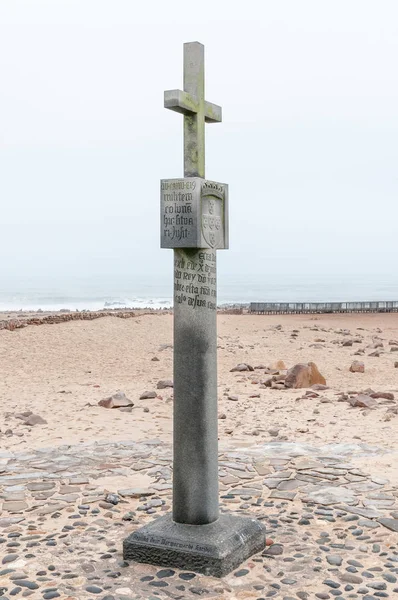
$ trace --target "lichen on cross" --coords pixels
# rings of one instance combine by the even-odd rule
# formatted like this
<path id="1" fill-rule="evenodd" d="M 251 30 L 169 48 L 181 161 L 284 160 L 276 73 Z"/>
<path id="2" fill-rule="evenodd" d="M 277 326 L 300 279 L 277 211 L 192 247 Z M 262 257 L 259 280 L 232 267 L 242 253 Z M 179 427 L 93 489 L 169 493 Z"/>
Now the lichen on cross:
<path id="1" fill-rule="evenodd" d="M 184 114 L 184 177 L 205 177 L 205 123 L 211 123 L 222 122 L 222 111 L 221 107 L 205 100 L 204 95 L 205 84 L 204 79 L 204 46 L 198 42 L 184 43 L 184 91 L 178 90 L 164 91 L 164 107 Z"/>

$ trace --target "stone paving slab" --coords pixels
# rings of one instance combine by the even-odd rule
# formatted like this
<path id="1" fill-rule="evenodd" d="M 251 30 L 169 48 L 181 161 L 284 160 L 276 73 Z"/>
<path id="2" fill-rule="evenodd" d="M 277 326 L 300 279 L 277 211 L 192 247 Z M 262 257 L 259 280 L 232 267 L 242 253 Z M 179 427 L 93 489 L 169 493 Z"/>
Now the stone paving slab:
<path id="1" fill-rule="evenodd" d="M 363 473 L 355 463 L 356 458 L 376 455 L 383 450 L 363 445 L 331 445 L 322 448 L 279 442 L 240 449 L 224 447 L 220 453 L 219 462 L 221 512 L 259 518 L 267 527 L 268 545 L 266 551 L 246 561 L 230 575 L 217 579 L 179 570 L 125 562 L 122 556 L 122 540 L 135 529 L 171 511 L 171 446 L 156 440 L 145 443 L 132 442 L 85 444 L 21 453 L 3 453 L 0 480 L 0 598 L 71 599 L 130 600 L 164 598 L 191 598 L 260 599 L 273 597 L 288 600 L 355 598 L 366 600 L 398 596 L 398 489 L 377 473 Z M 136 478 L 148 477 L 149 484 L 140 490 Z M 267 487 L 271 479 L 284 483 L 282 489 Z M 353 486 L 352 476 L 360 478 L 361 485 Z"/>

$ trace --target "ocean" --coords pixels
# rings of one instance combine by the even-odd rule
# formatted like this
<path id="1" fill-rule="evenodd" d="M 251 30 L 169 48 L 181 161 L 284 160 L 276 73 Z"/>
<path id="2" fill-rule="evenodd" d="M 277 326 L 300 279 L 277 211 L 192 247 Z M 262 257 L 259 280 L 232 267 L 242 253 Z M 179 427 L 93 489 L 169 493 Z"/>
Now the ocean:
<path id="1" fill-rule="evenodd" d="M 63 309 L 74 310 L 96 310 L 118 308 L 145 308 L 160 309 L 172 307 L 172 281 L 165 277 L 160 282 L 158 278 L 138 277 L 126 283 L 126 279 L 114 277 L 108 280 L 99 277 L 90 279 L 76 278 L 69 277 L 61 282 L 43 278 L 37 279 L 26 279 L 2 280 L 0 291 L 0 311 L 38 310 L 55 311 Z M 316 275 L 306 276 L 294 274 L 273 275 L 267 274 L 262 277 L 251 275 L 235 277 L 225 276 L 219 277 L 218 293 L 218 305 L 246 304 L 253 301 L 276 302 L 377 301 L 398 300 L 398 274 L 388 276 L 375 274 L 366 276 L 346 275 Z"/>

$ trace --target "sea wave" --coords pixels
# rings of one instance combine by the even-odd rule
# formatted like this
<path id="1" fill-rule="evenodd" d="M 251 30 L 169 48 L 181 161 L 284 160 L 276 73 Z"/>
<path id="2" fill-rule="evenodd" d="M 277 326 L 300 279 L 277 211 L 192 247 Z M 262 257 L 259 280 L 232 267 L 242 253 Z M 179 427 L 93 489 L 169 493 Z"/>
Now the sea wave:
<path id="1" fill-rule="evenodd" d="M 107 309 L 121 309 L 125 308 L 132 309 L 167 309 L 171 308 L 173 303 L 171 298 L 145 298 L 141 297 L 118 299 L 104 299 L 92 298 L 80 299 L 66 298 L 63 300 L 59 298 L 54 299 L 48 298 L 44 299 L 32 298 L 27 297 L 25 298 L 17 298 L 0 300 L 0 311 L 5 312 L 34 311 L 52 312 L 61 310 L 78 311 L 86 310 L 93 311 L 97 311 Z"/>

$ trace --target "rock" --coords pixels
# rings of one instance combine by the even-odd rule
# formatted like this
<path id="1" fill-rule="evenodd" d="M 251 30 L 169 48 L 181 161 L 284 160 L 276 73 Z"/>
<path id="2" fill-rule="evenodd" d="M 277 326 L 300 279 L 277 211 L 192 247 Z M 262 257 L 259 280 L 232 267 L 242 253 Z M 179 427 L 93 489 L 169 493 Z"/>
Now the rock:
<path id="1" fill-rule="evenodd" d="M 5 564 L 13 562 L 18 559 L 19 555 L 17 554 L 8 554 L 7 556 L 6 554 L 2 560 L 2 564 Z"/>
<path id="2" fill-rule="evenodd" d="M 364 394 L 360 394 L 355 397 L 349 399 L 349 402 L 351 406 L 371 409 L 378 405 L 377 401 L 372 397 Z"/>
<path id="3" fill-rule="evenodd" d="M 287 388 L 291 388 L 295 389 L 302 388 L 308 388 L 315 384 L 326 385 L 326 380 L 320 373 L 315 363 L 309 362 L 308 364 L 302 363 L 296 364 L 295 366 L 288 370 L 285 380 L 284 385 Z"/>
<path id="4" fill-rule="evenodd" d="M 397 368 L 398 368 L 398 362 L 397 360 L 394 364 L 394 367 Z"/>
<path id="5" fill-rule="evenodd" d="M 161 389 L 172 388 L 174 387 L 173 382 L 174 381 L 168 380 L 159 380 L 157 384 L 157 389 Z"/>
<path id="6" fill-rule="evenodd" d="M 390 348 L 390 352 L 398 352 L 398 346 L 393 346 Z"/>
<path id="7" fill-rule="evenodd" d="M 268 546 L 264 552 L 261 554 L 264 556 L 277 556 L 283 554 L 283 546 L 280 544 L 273 544 L 269 546 Z"/>
<path id="8" fill-rule="evenodd" d="M 303 502 L 314 502 L 318 504 L 328 505 L 344 503 L 349 505 L 359 503 L 354 490 L 351 490 L 342 486 L 338 487 L 327 486 L 308 492 L 306 498 L 303 498 Z"/>
<path id="9" fill-rule="evenodd" d="M 326 556 L 326 559 L 329 564 L 333 566 L 341 566 L 341 565 L 343 561 L 342 557 L 340 555 L 336 555 L 330 554 Z"/>
<path id="10" fill-rule="evenodd" d="M 47 421 L 38 415 L 32 414 L 24 420 L 24 425 L 31 426 L 32 426 L 39 424 L 47 424 Z"/>
<path id="11" fill-rule="evenodd" d="M 272 428 L 268 430 L 268 434 L 271 436 L 275 437 L 279 435 L 279 429 L 273 428 Z"/>
<path id="12" fill-rule="evenodd" d="M 353 584 L 359 584 L 363 582 L 363 578 L 357 575 L 347 572 L 345 572 L 341 574 L 340 573 L 339 577 L 342 582 Z"/>
<path id="13" fill-rule="evenodd" d="M 370 394 L 370 396 L 375 399 L 384 399 L 393 401 L 395 398 L 393 393 L 385 392 L 377 392 Z"/>
<path id="14" fill-rule="evenodd" d="M 105 496 L 105 501 L 113 505 L 117 505 L 119 503 L 120 499 L 118 495 L 117 494 L 109 493 Z"/>
<path id="15" fill-rule="evenodd" d="M 148 399 L 156 398 L 157 395 L 155 391 L 146 391 L 140 396 L 139 400 Z"/>
<path id="16" fill-rule="evenodd" d="M 118 494 L 123 497 L 139 498 L 141 497 L 154 495 L 154 491 L 151 491 L 145 488 L 130 488 L 126 489 L 118 490 Z"/>
<path id="17" fill-rule="evenodd" d="M 254 371 L 254 369 L 252 366 L 245 363 L 241 363 L 237 365 L 237 366 L 230 370 L 230 372 L 235 372 L 250 371 Z"/>
<path id="18" fill-rule="evenodd" d="M 2 506 L 4 511 L 7 511 L 12 513 L 17 512 L 21 512 L 29 507 L 28 506 L 25 501 L 6 501 L 5 503 L 4 501 Z"/>
<path id="19" fill-rule="evenodd" d="M 153 362 L 159 362 L 160 359 L 159 358 L 155 356 L 156 357 L 154 357 L 150 360 Z"/>
<path id="20" fill-rule="evenodd" d="M 235 395 L 228 395 L 227 399 L 231 401 L 238 401 L 239 399 L 239 397 Z"/>
<path id="21" fill-rule="evenodd" d="M 349 370 L 353 373 L 364 373 L 365 369 L 365 366 L 363 362 L 355 360 L 352 363 Z"/>
<path id="22" fill-rule="evenodd" d="M 134 406 L 133 402 L 127 398 L 123 392 L 118 392 L 113 395 L 98 402 L 98 405 L 107 408 L 117 408 Z"/>
<path id="23" fill-rule="evenodd" d="M 382 518 L 378 518 L 380 519 L 377 519 L 379 523 L 390 530 L 398 533 L 398 519 Z"/>

